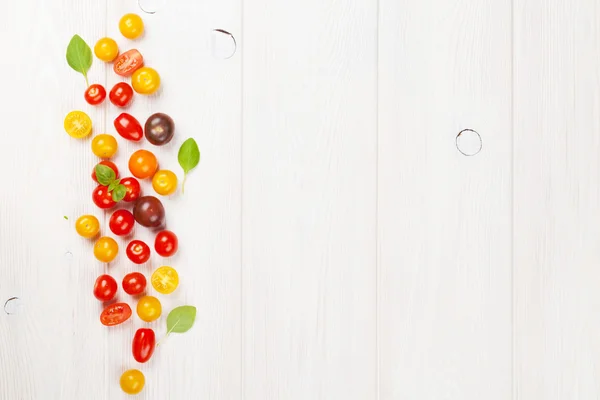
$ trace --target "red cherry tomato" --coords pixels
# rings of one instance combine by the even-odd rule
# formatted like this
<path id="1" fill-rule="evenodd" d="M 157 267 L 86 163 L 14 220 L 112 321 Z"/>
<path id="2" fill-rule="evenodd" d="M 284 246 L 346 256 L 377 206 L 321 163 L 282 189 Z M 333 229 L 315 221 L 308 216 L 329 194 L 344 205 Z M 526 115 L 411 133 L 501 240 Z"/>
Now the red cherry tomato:
<path id="1" fill-rule="evenodd" d="M 140 52 L 136 49 L 132 49 L 118 56 L 119 57 L 115 60 L 113 68 L 115 73 L 121 76 L 128 76 L 143 66 L 143 58 Z"/>
<path id="2" fill-rule="evenodd" d="M 92 197 L 94 202 L 99 208 L 104 209 L 108 209 L 113 207 L 117 204 L 112 198 L 112 193 L 108 192 L 108 187 L 102 185 L 98 185 L 95 189 Z"/>
<path id="3" fill-rule="evenodd" d="M 129 234 L 132 232 L 135 222 L 133 214 L 129 210 L 121 209 L 114 212 L 111 217 L 109 223 L 109 228 L 115 235 L 120 236 L 124 236 Z"/>
<path id="4" fill-rule="evenodd" d="M 112 326 L 117 325 L 122 323 L 131 317 L 132 313 L 130 306 L 126 303 L 116 303 L 106 307 L 102 312 L 100 316 L 100 320 L 103 325 L 108 326 Z"/>
<path id="5" fill-rule="evenodd" d="M 167 230 L 163 230 L 156 235 L 155 242 L 154 246 L 157 253 L 158 254 L 163 257 L 169 257 L 173 255 L 177 252 L 178 248 L 178 239 L 176 235 L 171 231 Z"/>
<path id="6" fill-rule="evenodd" d="M 147 262 L 150 257 L 150 249 L 148 245 L 142 241 L 138 240 L 133 240 L 127 245 L 126 252 L 128 258 L 133 262 L 137 264 L 141 264 Z"/>
<path id="7" fill-rule="evenodd" d="M 115 85 L 111 90 L 109 96 L 111 103 L 118 107 L 125 107 L 131 102 L 134 93 L 132 87 L 128 83 L 124 82 L 120 82 Z"/>
<path id="8" fill-rule="evenodd" d="M 123 200 L 127 202 L 131 202 L 136 200 L 140 197 L 141 189 L 139 181 L 135 178 L 131 177 L 120 179 L 120 183 L 124 185 L 127 191 L 125 196 Z"/>
<path id="9" fill-rule="evenodd" d="M 155 334 L 153 330 L 149 328 L 141 328 L 136 331 L 133 339 L 132 346 L 132 351 L 134 359 L 140 363 L 144 363 L 148 361 L 151 357 L 153 353 L 156 346 Z"/>
<path id="10" fill-rule="evenodd" d="M 106 92 L 103 86 L 99 84 L 91 84 L 86 90 L 84 95 L 86 102 L 92 105 L 97 105 L 103 102 L 106 97 Z"/>
<path id="11" fill-rule="evenodd" d="M 99 300 L 104 302 L 112 300 L 115 296 L 118 288 L 117 283 L 115 279 L 109 275 L 104 274 L 99 276 L 96 280 L 94 286 L 93 292 L 95 297 Z"/>
<path id="12" fill-rule="evenodd" d="M 114 121 L 114 125 L 119 135 L 128 140 L 135 141 L 140 141 L 143 137 L 143 129 L 140 123 L 132 115 L 125 113 L 121 113 Z"/>
<path id="13" fill-rule="evenodd" d="M 120 177 L 119 176 L 119 172 L 117 167 L 114 163 L 110 161 L 104 160 L 105 161 L 101 161 L 99 164 L 107 166 L 112 169 L 115 173 L 116 178 Z M 96 176 L 95 167 L 94 168 L 92 174 L 92 178 L 95 182 L 99 183 Z"/>
<path id="14" fill-rule="evenodd" d="M 122 282 L 122 286 L 125 292 L 130 295 L 138 295 L 144 292 L 145 288 L 146 288 L 147 282 L 145 277 L 142 273 L 138 272 L 134 272 L 128 274 L 124 277 Z"/>

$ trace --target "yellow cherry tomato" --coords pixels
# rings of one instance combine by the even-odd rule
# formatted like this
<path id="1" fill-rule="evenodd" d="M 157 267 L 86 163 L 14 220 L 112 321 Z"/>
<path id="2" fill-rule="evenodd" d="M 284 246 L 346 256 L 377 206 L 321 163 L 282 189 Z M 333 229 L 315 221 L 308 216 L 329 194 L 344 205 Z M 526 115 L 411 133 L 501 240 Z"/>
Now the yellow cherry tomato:
<path id="1" fill-rule="evenodd" d="M 157 71 L 152 68 L 148 67 L 143 67 L 138 69 L 133 73 L 132 78 L 132 84 L 133 88 L 137 93 L 142 94 L 149 95 L 155 93 L 159 89 L 160 85 L 160 77 Z"/>
<path id="2" fill-rule="evenodd" d="M 104 236 L 97 240 L 94 246 L 94 255 L 99 261 L 107 263 L 113 261 L 116 257 L 118 253 L 118 244 L 113 238 Z"/>
<path id="3" fill-rule="evenodd" d="M 139 15 L 130 13 L 122 17 L 119 23 L 119 30 L 123 36 L 129 39 L 135 39 L 141 36 L 144 30 L 144 26 L 143 21 Z"/>
<path id="4" fill-rule="evenodd" d="M 158 170 L 152 179 L 152 185 L 154 190 L 159 194 L 165 196 L 173 194 L 176 190 L 178 181 L 177 176 L 172 171 L 168 170 Z"/>
<path id="5" fill-rule="evenodd" d="M 120 381 L 120 386 L 122 390 L 126 393 L 131 395 L 140 393 L 143 389 L 145 384 L 145 378 L 142 372 L 136 369 L 126 370 L 121 376 Z"/>
<path id="6" fill-rule="evenodd" d="M 170 294 L 177 288 L 179 283 L 179 279 L 177 271 L 173 268 L 169 266 L 163 266 L 154 271 L 151 277 L 151 281 L 153 288 L 157 291 L 162 294 Z"/>
<path id="7" fill-rule="evenodd" d="M 99 221 L 95 216 L 91 215 L 83 215 L 76 220 L 75 226 L 77 233 L 81 236 L 85 238 L 92 238 L 96 236 L 100 230 L 100 226 Z"/>
<path id="8" fill-rule="evenodd" d="M 111 62 L 118 56 L 119 52 L 118 45 L 113 39 L 106 37 L 99 39 L 94 48 L 94 52 L 97 58 L 103 61 L 107 62 Z"/>
<path id="9" fill-rule="evenodd" d="M 111 158 L 116 153 L 118 148 L 118 144 L 114 136 L 107 134 L 101 134 L 94 137 L 92 141 L 92 150 L 95 155 L 101 158 Z"/>
<path id="10" fill-rule="evenodd" d="M 85 112 L 81 111 L 71 111 L 66 115 L 64 122 L 64 128 L 67 133 L 72 137 L 77 138 L 82 138 L 87 136 L 91 133 L 92 129 L 92 122 L 89 116 Z"/>
<path id="11" fill-rule="evenodd" d="M 140 319 L 146 322 L 151 322 L 157 319 L 161 316 L 162 311 L 162 307 L 160 301 L 156 297 L 152 296 L 144 296 L 138 301 L 137 308 L 137 313 Z"/>

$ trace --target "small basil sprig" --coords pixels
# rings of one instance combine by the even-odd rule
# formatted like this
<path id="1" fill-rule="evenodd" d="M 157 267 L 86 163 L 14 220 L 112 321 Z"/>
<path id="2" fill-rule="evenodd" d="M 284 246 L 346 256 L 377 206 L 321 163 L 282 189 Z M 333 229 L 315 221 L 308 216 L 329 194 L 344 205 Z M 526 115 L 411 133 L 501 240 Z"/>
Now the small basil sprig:
<path id="1" fill-rule="evenodd" d="M 158 342 L 156 346 L 157 346 L 172 333 L 183 333 L 188 331 L 193 325 L 195 321 L 196 315 L 196 307 L 187 305 L 185 306 L 181 306 L 174 309 L 170 312 L 167 318 L 167 332 L 165 336 Z"/>
<path id="2" fill-rule="evenodd" d="M 90 48 L 84 40 L 77 34 L 72 37 L 67 48 L 66 57 L 68 63 L 71 68 L 83 75 L 86 81 L 86 85 L 89 86 L 87 75 L 87 73 L 91 66 L 93 61 L 92 52 Z"/>
<path id="3" fill-rule="evenodd" d="M 200 152 L 198 146 L 196 142 L 193 138 L 189 138 L 182 144 L 179 150 L 178 155 L 178 161 L 184 172 L 184 178 L 182 184 L 182 193 L 184 193 L 184 188 L 188 173 L 197 166 L 200 160 Z"/>
<path id="4" fill-rule="evenodd" d="M 112 197 L 113 201 L 118 202 L 122 200 L 125 196 L 127 192 L 126 187 L 122 184 L 120 184 L 120 180 L 116 179 L 116 175 L 113 169 L 105 165 L 97 164 L 95 168 L 96 178 L 101 185 L 108 187 L 108 191 L 112 193 Z"/>

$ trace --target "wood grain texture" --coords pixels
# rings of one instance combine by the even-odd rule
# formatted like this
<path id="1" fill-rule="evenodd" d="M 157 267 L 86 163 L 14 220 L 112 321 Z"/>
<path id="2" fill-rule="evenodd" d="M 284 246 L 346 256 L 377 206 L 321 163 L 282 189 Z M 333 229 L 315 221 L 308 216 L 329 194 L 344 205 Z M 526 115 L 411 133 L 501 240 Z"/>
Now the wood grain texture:
<path id="1" fill-rule="evenodd" d="M 2 8 L 7 17 L 1 28 L 2 47 L 10 56 L 1 62 L 3 81 L 2 119 L 5 123 L 2 133 L 4 151 L 0 166 L 7 174 L 1 191 L 0 214 L 0 297 L 2 305 L 8 297 L 18 296 L 23 303 L 15 315 L 7 315 L 0 309 L 0 398 L 4 400 L 37 399 L 93 398 L 106 387 L 103 331 L 98 325 L 98 304 L 90 293 L 98 271 L 91 261 L 91 245 L 73 234 L 74 217 L 85 212 L 97 213 L 91 206 L 91 193 L 94 186 L 89 176 L 95 158 L 89 149 L 90 140 L 72 141 L 63 131 L 63 118 L 71 109 L 83 109 L 96 121 L 95 131 L 103 129 L 103 111 L 88 106 L 83 100 L 85 82 L 83 76 L 70 69 L 65 60 L 66 47 L 74 32 L 89 40 L 100 36 L 104 30 L 105 12 L 104 3 L 64 0 L 56 2 L 29 1 L 5 3 Z M 104 83 L 104 65 L 97 63 L 89 73 L 90 81 Z M 69 10 L 67 19 L 60 11 Z"/>
<path id="2" fill-rule="evenodd" d="M 516 310 L 515 399 L 576 400 L 600 399 L 598 376 L 600 321 L 598 317 L 600 270 L 599 224 L 600 182 L 600 82 L 599 78 L 600 64 L 600 9 L 597 1 L 535 0 L 515 0 L 515 128 L 515 227 L 515 296 Z"/>
<path id="3" fill-rule="evenodd" d="M 243 101 L 243 340 L 244 399 L 372 399 L 376 397 L 375 277 L 376 147 L 376 3 L 368 0 L 310 0 L 295 4 L 266 0 L 244 0 Z"/>
<path id="4" fill-rule="evenodd" d="M 381 0 L 379 18 L 379 292 L 379 349 L 380 399 L 454 399 L 488 399 L 503 400 L 511 398 L 511 142 L 511 2 L 470 0 L 440 1 Z M 457 133 L 466 128 L 478 130 L 483 140 L 483 151 L 474 157 L 466 157 L 458 152 L 454 144 Z"/>

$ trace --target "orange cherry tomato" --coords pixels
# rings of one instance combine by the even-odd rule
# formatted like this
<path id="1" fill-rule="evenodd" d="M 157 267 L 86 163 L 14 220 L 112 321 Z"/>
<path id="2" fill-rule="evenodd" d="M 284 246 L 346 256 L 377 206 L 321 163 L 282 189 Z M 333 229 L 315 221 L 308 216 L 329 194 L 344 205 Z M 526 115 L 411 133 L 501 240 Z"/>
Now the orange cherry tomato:
<path id="1" fill-rule="evenodd" d="M 138 69 L 142 67 L 144 62 L 141 54 L 137 49 L 132 49 L 118 56 L 114 63 L 113 69 L 116 74 L 126 77 L 134 73 Z"/>
<path id="2" fill-rule="evenodd" d="M 152 152 L 145 150 L 138 150 L 132 154 L 129 160 L 129 168 L 131 172 L 136 178 L 143 179 L 152 177 L 158 168 L 158 163 L 156 157 Z"/>

